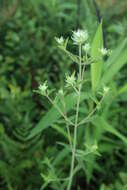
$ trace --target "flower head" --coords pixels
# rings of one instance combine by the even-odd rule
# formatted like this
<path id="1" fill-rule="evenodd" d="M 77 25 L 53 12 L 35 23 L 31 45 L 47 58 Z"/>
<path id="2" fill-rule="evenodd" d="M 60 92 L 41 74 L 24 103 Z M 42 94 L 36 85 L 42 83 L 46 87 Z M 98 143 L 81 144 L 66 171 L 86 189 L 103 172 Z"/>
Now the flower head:
<path id="1" fill-rule="evenodd" d="M 75 45 L 76 43 L 76 45 L 83 44 L 88 38 L 88 33 L 85 29 L 85 31 L 78 29 L 77 31 L 73 31 L 72 39 Z"/>
<path id="2" fill-rule="evenodd" d="M 92 145 L 91 150 L 93 152 L 95 152 L 98 148 L 97 144 L 93 144 L 95 145 Z"/>
<path id="3" fill-rule="evenodd" d="M 108 92 L 110 88 L 105 86 L 103 90 L 104 90 L 104 93 L 108 93 Z"/>
<path id="4" fill-rule="evenodd" d="M 67 86 L 73 86 L 74 85 L 76 80 L 75 75 L 75 73 L 74 73 L 70 76 L 66 76 L 66 80 Z"/>
<path id="5" fill-rule="evenodd" d="M 101 48 L 100 51 L 103 56 L 104 56 L 108 54 L 108 50 L 105 48 Z"/>
<path id="6" fill-rule="evenodd" d="M 58 92 L 59 94 L 63 96 L 64 94 L 63 89 L 60 89 Z"/>
<path id="7" fill-rule="evenodd" d="M 47 87 L 47 82 L 43 82 L 45 83 L 42 85 L 40 84 L 38 88 L 41 94 L 42 95 L 46 95 L 48 86 Z"/>
<path id="8" fill-rule="evenodd" d="M 64 38 L 62 36 L 59 38 L 55 37 L 57 38 L 55 38 L 57 42 L 59 45 L 63 45 L 64 43 Z"/>
<path id="9" fill-rule="evenodd" d="M 87 43 L 81 48 L 87 53 L 88 53 L 90 49 L 90 45 L 91 44 Z"/>

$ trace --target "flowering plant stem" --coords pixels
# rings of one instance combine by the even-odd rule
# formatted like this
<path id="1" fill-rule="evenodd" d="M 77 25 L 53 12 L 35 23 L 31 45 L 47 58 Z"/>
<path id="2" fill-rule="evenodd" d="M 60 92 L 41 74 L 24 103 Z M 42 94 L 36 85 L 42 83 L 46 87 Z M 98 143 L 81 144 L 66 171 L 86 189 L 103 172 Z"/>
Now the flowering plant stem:
<path id="1" fill-rule="evenodd" d="M 81 84 L 82 76 L 82 68 L 81 57 L 82 59 L 81 55 L 82 47 L 80 43 L 79 48 L 79 79 L 80 83 L 79 81 L 78 92 L 78 96 L 77 100 L 76 113 L 75 119 L 74 134 L 73 144 L 72 151 L 72 159 L 71 164 L 70 175 L 68 184 L 67 189 L 68 190 L 72 189 L 71 188 L 73 177 L 74 168 L 75 162 L 75 157 L 77 142 L 77 135 L 78 119 L 79 114 L 80 98 L 81 92 L 82 82 Z"/>
<path id="2" fill-rule="evenodd" d="M 52 100 L 49 95 L 51 94 L 50 90 L 48 90 L 47 82 L 46 82 L 42 85 L 40 85 L 37 91 L 40 94 L 46 97 L 49 101 L 56 109 L 58 113 L 62 116 L 65 121 L 65 125 L 67 133 L 69 143 L 72 155 L 71 159 L 70 168 L 70 174 L 68 178 L 67 177 L 68 182 L 66 190 L 71 190 L 72 186 L 73 178 L 77 170 L 77 167 L 75 167 L 77 146 L 77 139 L 78 127 L 84 124 L 90 120 L 90 119 L 99 108 L 103 100 L 109 89 L 108 87 L 104 87 L 104 91 L 102 97 L 95 107 L 93 103 L 92 110 L 84 119 L 79 121 L 79 113 L 81 98 L 81 92 L 83 84 L 86 65 L 91 63 L 91 58 L 89 52 L 90 47 L 89 43 L 86 43 L 87 39 L 88 39 L 88 35 L 87 31 L 78 30 L 73 32 L 72 38 L 73 42 L 79 48 L 78 52 L 79 50 L 78 56 L 73 54 L 67 50 L 66 49 L 68 39 L 66 40 L 65 41 L 63 37 L 59 38 L 55 38 L 60 48 L 69 55 L 70 58 L 76 63 L 78 63 L 79 69 L 78 74 L 75 78 L 75 72 L 73 72 L 71 76 L 66 75 L 66 87 L 71 87 L 76 93 L 76 109 L 75 107 L 76 112 L 74 118 L 74 123 L 69 117 L 68 112 L 67 114 L 66 102 L 64 99 L 64 93 L 63 89 L 60 89 L 57 95 L 55 100 Z M 102 48 L 101 51 L 102 55 L 104 55 L 108 52 L 107 50 Z M 96 147 L 98 146 L 93 146 L 89 152 L 93 153 L 94 150 L 96 153 Z M 70 126 L 73 127 L 73 134 L 71 137 L 71 133 Z M 57 98 L 59 98 L 60 102 L 58 103 Z M 81 149 L 79 153 L 83 152 Z M 82 55 L 85 53 L 85 56 Z"/>
<path id="3" fill-rule="evenodd" d="M 72 148 L 72 143 L 71 134 L 70 130 L 69 125 L 70 124 L 66 123 L 66 128 L 68 136 L 68 140 L 70 145 L 71 150 Z M 66 106 L 64 98 L 64 95 L 62 95 L 62 101 L 64 108 L 64 114 L 66 117 L 67 119 L 68 117 L 67 118 Z"/>
<path id="4" fill-rule="evenodd" d="M 96 111 L 98 107 L 98 105 L 101 105 L 105 97 L 106 93 L 107 92 L 105 92 L 98 104 L 97 104 L 93 110 L 89 113 L 87 117 L 85 117 L 82 121 L 78 123 L 78 127 L 79 126 L 87 122 Z"/>
<path id="5" fill-rule="evenodd" d="M 74 126 L 74 122 L 73 124 L 61 110 L 57 105 L 58 104 L 55 104 L 51 98 L 47 95 L 46 96 L 47 98 L 52 105 L 54 105 L 54 106 L 60 114 L 65 120 L 66 122 L 73 126 Z"/>

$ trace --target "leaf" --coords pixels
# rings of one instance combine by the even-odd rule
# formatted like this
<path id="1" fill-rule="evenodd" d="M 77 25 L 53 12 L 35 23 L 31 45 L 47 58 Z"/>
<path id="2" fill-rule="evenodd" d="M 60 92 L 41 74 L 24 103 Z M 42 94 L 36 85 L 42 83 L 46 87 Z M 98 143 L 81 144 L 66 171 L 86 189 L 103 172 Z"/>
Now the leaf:
<path id="1" fill-rule="evenodd" d="M 117 146 L 111 143 L 105 142 L 107 143 L 101 143 L 99 146 L 99 151 L 103 154 L 105 152 L 112 153 L 112 152 L 114 148 L 114 146 Z"/>
<path id="2" fill-rule="evenodd" d="M 119 94 L 122 94 L 127 92 L 127 84 L 124 85 L 124 86 L 119 89 Z"/>
<path id="3" fill-rule="evenodd" d="M 62 159 L 63 161 L 68 154 L 69 152 L 70 151 L 66 148 L 65 148 L 60 152 L 59 153 L 56 158 L 53 162 L 52 164 L 55 166 L 61 163 L 62 163 Z"/>
<path id="4" fill-rule="evenodd" d="M 127 138 L 123 135 L 116 129 L 111 125 L 109 124 L 108 123 L 103 117 L 100 116 L 96 117 L 96 119 L 91 123 L 95 126 L 101 126 L 102 130 L 104 130 L 105 133 L 105 131 L 110 133 L 116 136 L 126 144 L 127 144 Z"/>
<path id="5" fill-rule="evenodd" d="M 68 136 L 64 129 L 57 125 L 54 124 L 50 126 L 52 127 L 52 128 L 56 130 L 56 131 L 62 135 L 67 139 L 68 139 Z"/>
<path id="6" fill-rule="evenodd" d="M 31 132 L 29 136 L 28 135 L 28 139 L 29 139 L 42 132 L 42 131 L 50 126 L 58 120 L 61 116 L 59 112 L 58 112 L 54 106 L 53 106 L 39 122 Z M 75 105 L 77 100 L 77 94 L 72 93 L 74 94 L 69 94 L 65 99 L 66 106 L 66 110 L 67 112 L 71 110 Z M 84 99 L 88 99 L 89 98 L 89 94 L 87 93 L 82 93 L 81 96 L 81 103 Z M 60 102 L 59 101 L 58 105 L 62 110 L 62 106 Z"/>
<path id="7" fill-rule="evenodd" d="M 76 63 L 80 64 L 79 63 L 79 61 L 78 56 L 75 55 L 71 53 L 67 50 L 64 48 L 65 49 L 62 48 L 63 51 L 68 55 L 70 59 Z"/>
<path id="8" fill-rule="evenodd" d="M 67 9 L 71 9 L 69 10 L 74 9 L 76 9 L 76 4 L 75 3 L 71 3 L 67 2 L 69 3 L 63 3 L 61 6 L 61 12 L 63 8 L 63 10 Z"/>
<path id="9" fill-rule="evenodd" d="M 121 54 L 126 47 L 127 45 L 127 39 L 125 39 L 113 52 L 106 62 L 105 62 L 104 66 L 104 70 L 108 69 L 108 67 L 115 63 L 117 60 L 121 55 Z"/>
<path id="10" fill-rule="evenodd" d="M 106 69 L 102 77 L 101 82 L 102 85 L 106 84 L 111 81 L 111 80 L 119 71 L 127 62 L 127 49 L 125 49 L 120 55 L 118 59 Z"/>
<path id="11" fill-rule="evenodd" d="M 101 22 L 96 32 L 95 36 L 93 40 L 91 51 L 91 55 L 94 60 L 95 58 L 95 60 L 99 58 L 99 60 L 92 64 L 91 65 L 91 75 L 92 89 L 94 93 L 97 87 L 101 76 L 102 68 L 102 56 L 100 51 L 98 50 L 101 49 L 103 46 L 103 37 L 102 26 L 102 22 Z"/>
<path id="12" fill-rule="evenodd" d="M 86 127 L 87 130 L 85 131 L 86 133 L 86 142 L 89 143 L 93 143 L 93 142 L 95 139 L 98 145 L 102 138 L 102 137 L 105 132 L 108 132 L 116 136 L 120 139 L 126 144 L 127 144 L 127 140 L 125 136 L 122 135 L 119 131 L 114 128 L 109 124 L 108 123 L 102 116 L 98 116 L 93 120 L 90 122 L 97 128 L 93 129 L 92 134 L 90 128 L 91 127 Z M 88 161 L 87 164 L 87 169 L 86 171 L 87 181 L 89 184 L 91 177 L 92 179 L 92 174 L 95 167 L 97 168 L 95 169 L 101 169 L 96 163 L 96 155 L 89 155 L 88 160 L 89 158 L 90 164 Z M 100 144 L 99 146 L 99 152 L 100 150 Z M 102 143 L 101 144 L 102 146 Z"/>

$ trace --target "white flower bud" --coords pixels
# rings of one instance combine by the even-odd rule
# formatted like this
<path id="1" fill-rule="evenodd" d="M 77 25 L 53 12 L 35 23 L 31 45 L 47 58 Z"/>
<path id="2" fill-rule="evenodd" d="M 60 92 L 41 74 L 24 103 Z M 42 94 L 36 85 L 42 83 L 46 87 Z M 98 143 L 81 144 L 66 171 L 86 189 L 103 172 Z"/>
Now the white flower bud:
<path id="1" fill-rule="evenodd" d="M 97 150 L 98 148 L 99 147 L 95 144 L 96 145 L 92 145 L 91 149 L 93 152 Z"/>
<path id="2" fill-rule="evenodd" d="M 85 44 L 82 48 L 86 53 L 88 53 L 90 49 L 91 48 L 89 43 Z"/>
<path id="3" fill-rule="evenodd" d="M 61 95 L 64 95 L 63 89 L 61 89 L 57 92 Z"/>
<path id="4" fill-rule="evenodd" d="M 104 93 L 107 93 L 108 92 L 110 88 L 105 86 L 103 90 L 104 90 Z"/>
<path id="5" fill-rule="evenodd" d="M 64 43 L 64 38 L 62 36 L 59 38 L 55 37 L 57 38 L 55 38 L 57 42 L 59 45 L 63 45 Z"/>
<path id="6" fill-rule="evenodd" d="M 105 48 L 101 48 L 100 51 L 103 56 L 104 56 L 108 54 L 108 50 Z"/>
<path id="7" fill-rule="evenodd" d="M 41 94 L 42 95 L 46 95 L 46 93 L 48 86 L 45 84 L 48 82 L 46 82 L 42 85 L 40 84 L 38 88 Z"/>
<path id="8" fill-rule="evenodd" d="M 70 76 L 66 76 L 66 80 L 67 86 L 73 86 L 74 85 L 76 80 L 75 75 L 75 73 L 74 73 Z"/>

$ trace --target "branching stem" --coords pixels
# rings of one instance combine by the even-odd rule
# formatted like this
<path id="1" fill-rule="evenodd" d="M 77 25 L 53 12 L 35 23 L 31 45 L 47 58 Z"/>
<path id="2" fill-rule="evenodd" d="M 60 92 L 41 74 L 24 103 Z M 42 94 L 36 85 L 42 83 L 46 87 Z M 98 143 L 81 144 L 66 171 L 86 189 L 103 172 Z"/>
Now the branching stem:
<path id="1" fill-rule="evenodd" d="M 65 120 L 66 122 L 73 126 L 74 126 L 74 123 L 67 118 L 66 116 L 56 104 L 55 105 L 51 98 L 47 95 L 46 96 L 48 100 L 49 100 L 52 105 L 54 105 L 57 110 L 60 114 Z"/>
<path id="2" fill-rule="evenodd" d="M 88 116 L 84 118 L 81 122 L 79 122 L 78 126 L 79 126 L 87 122 L 90 118 L 97 110 L 98 104 L 101 105 L 103 101 L 106 94 L 105 92 L 104 95 L 102 97 L 100 101 L 95 107 L 88 115 Z"/>

